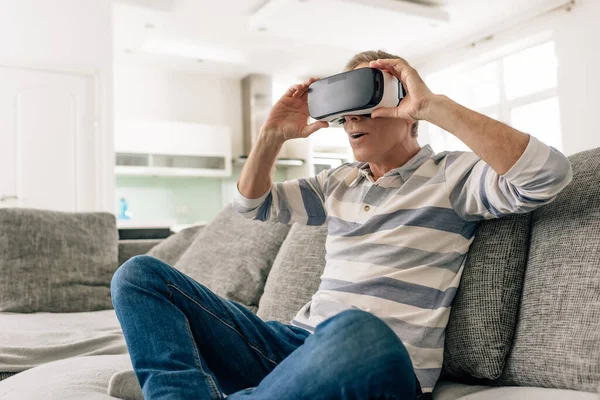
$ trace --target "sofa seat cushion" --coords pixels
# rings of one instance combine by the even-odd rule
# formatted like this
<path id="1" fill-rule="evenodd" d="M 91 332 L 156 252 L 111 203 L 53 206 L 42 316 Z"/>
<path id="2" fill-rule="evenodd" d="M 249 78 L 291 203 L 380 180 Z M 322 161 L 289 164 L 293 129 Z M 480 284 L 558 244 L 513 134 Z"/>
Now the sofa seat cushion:
<path id="1" fill-rule="evenodd" d="M 600 148 L 569 156 L 573 169 L 573 181 L 552 203 L 532 212 L 531 242 L 519 315 L 513 346 L 499 383 L 505 385 L 534 386 L 595 392 L 600 382 Z"/>
<path id="2" fill-rule="evenodd" d="M 114 309 L 93 312 L 77 313 L 35 313 L 29 314 L 7 313 L 0 313 L 0 372 L 20 372 L 36 366 L 42 364 L 69 357 L 89 355 L 126 354 L 127 348 Z"/>
<path id="3" fill-rule="evenodd" d="M 433 400 L 598 400 L 598 395 L 593 393 L 570 390 L 554 389 L 534 387 L 499 387 L 467 385 L 459 383 L 444 381 L 439 381 L 436 386 L 433 393 Z"/>
<path id="4" fill-rule="evenodd" d="M 118 262 L 118 235 L 114 216 L 107 213 L 68 213 L 52 211 L 12 208 L 0 209 L 0 312 L 78 312 L 111 309 L 110 282 Z"/>
<path id="5" fill-rule="evenodd" d="M 45 364 L 18 374 L 0 382 L 0 399 L 26 399 L 31 400 L 35 399 L 54 400 L 114 400 L 115 398 L 108 395 L 108 388 L 110 379 L 115 373 L 132 368 L 128 354 L 123 355 L 104 355 L 70 358 Z"/>

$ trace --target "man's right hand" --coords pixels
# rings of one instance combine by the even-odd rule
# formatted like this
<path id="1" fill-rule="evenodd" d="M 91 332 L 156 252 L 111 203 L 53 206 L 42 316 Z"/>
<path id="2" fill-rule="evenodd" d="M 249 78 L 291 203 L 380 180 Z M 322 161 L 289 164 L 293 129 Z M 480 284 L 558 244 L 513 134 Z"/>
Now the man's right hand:
<path id="1" fill-rule="evenodd" d="M 262 128 L 261 134 L 266 135 L 273 139 L 280 140 L 282 143 L 287 140 L 298 138 L 305 138 L 320 129 L 328 127 L 328 123 L 323 121 L 318 121 L 308 125 L 309 112 L 308 114 L 308 88 L 312 83 L 319 79 L 311 78 L 301 84 L 292 85 L 279 100 L 273 106 Z"/>

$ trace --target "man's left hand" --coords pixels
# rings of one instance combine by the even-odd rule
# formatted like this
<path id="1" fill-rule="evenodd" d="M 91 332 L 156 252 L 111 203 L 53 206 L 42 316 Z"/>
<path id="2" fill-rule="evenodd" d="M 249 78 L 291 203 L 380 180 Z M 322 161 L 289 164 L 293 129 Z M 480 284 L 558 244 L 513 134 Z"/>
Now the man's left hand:
<path id="1" fill-rule="evenodd" d="M 372 112 L 372 118 L 383 117 L 399 118 L 407 120 L 421 120 L 426 119 L 428 108 L 432 98 L 435 96 L 426 85 L 416 70 L 403 60 L 397 59 L 381 59 L 370 62 L 370 67 L 380 69 L 390 73 L 398 78 L 402 83 L 407 93 L 405 97 L 397 107 L 384 108 L 380 108 Z"/>

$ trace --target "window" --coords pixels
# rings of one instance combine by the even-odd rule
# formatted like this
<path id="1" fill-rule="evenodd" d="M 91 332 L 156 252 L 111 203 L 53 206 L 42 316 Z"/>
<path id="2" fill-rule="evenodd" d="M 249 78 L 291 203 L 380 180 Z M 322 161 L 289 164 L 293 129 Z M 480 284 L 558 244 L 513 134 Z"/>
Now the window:
<path id="1" fill-rule="evenodd" d="M 434 93 L 443 93 L 464 106 L 510 125 L 522 131 L 535 136 L 547 144 L 562 151 L 559 102 L 557 92 L 557 74 L 558 64 L 553 40 L 542 43 L 492 60 L 488 58 L 485 63 L 456 66 L 427 76 L 425 80 Z M 435 150 L 454 150 L 469 151 L 468 147 L 453 135 L 432 124 L 426 124 L 429 133 L 430 143 Z"/>

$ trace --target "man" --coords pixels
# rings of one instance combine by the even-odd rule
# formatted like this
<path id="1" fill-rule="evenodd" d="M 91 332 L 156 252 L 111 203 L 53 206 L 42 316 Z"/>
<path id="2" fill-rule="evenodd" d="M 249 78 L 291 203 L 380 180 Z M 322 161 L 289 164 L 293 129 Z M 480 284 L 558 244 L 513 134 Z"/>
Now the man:
<path id="1" fill-rule="evenodd" d="M 453 298 L 460 281 L 464 260 L 479 220 L 530 211 L 551 201 L 572 179 L 568 159 L 535 138 L 461 106 L 444 96 L 431 93 L 416 71 L 402 59 L 380 51 L 360 53 L 351 60 L 346 69 L 370 67 L 386 70 L 402 80 L 408 94 L 397 108 L 375 110 L 371 117 L 347 115 L 344 123 L 357 163 L 347 164 L 311 178 L 272 184 L 270 174 L 279 150 L 286 140 L 306 137 L 328 124 L 319 121 L 308 125 L 307 88 L 315 79 L 290 87 L 273 108 L 241 174 L 234 206 L 243 215 L 265 221 L 296 222 L 312 225 L 328 224 L 327 261 L 319 290 L 288 326 L 274 321 L 264 322 L 240 305 L 219 298 L 203 286 L 156 259 L 138 256 L 122 266 L 112 279 L 113 301 L 124 332 L 133 363 L 147 400 L 158 398 L 220 399 L 225 392 L 229 399 L 414 399 L 432 390 L 441 370 L 445 330 Z M 421 149 L 416 140 L 418 120 L 426 120 L 450 132 L 467 144 L 475 153 L 458 152 L 435 154 L 428 145 Z"/>

